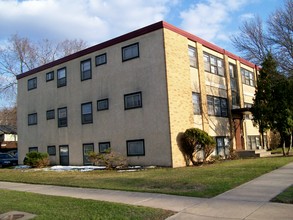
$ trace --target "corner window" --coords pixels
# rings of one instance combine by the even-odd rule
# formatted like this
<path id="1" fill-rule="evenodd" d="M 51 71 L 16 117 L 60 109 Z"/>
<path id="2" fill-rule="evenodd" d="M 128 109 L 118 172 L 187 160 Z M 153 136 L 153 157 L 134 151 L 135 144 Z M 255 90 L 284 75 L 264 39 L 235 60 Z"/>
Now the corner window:
<path id="1" fill-rule="evenodd" d="M 124 102 L 125 110 L 136 108 L 141 108 L 142 106 L 142 93 L 140 92 L 135 92 L 137 93 L 133 93 L 124 95 Z"/>
<path id="2" fill-rule="evenodd" d="M 67 77 L 66 68 L 61 68 L 63 69 L 58 69 L 57 72 L 57 85 L 58 89 L 60 87 L 66 86 L 67 82 Z"/>
<path id="3" fill-rule="evenodd" d="M 48 73 L 46 73 L 46 82 L 54 80 L 54 72 L 52 71 Z"/>
<path id="4" fill-rule="evenodd" d="M 29 114 L 28 117 L 28 125 L 36 125 L 37 123 L 37 113 L 32 113 L 34 114 Z"/>
<path id="5" fill-rule="evenodd" d="M 207 96 L 208 112 L 209 116 L 210 115 L 222 117 L 226 117 L 228 116 L 227 99 L 225 98 L 216 97 L 212 96 Z"/>
<path id="6" fill-rule="evenodd" d="M 205 71 L 221 76 L 224 76 L 224 64 L 223 59 L 216 57 L 207 53 L 204 53 L 204 67 Z"/>
<path id="7" fill-rule="evenodd" d="M 47 152 L 49 156 L 55 156 L 56 154 L 56 146 L 47 146 Z"/>
<path id="8" fill-rule="evenodd" d="M 88 124 L 93 122 L 92 108 L 92 104 L 91 102 L 89 103 L 85 103 L 81 105 L 81 112 L 82 124 Z"/>
<path id="9" fill-rule="evenodd" d="M 142 139 L 138 140 L 131 140 L 127 141 L 127 156 L 144 156 L 145 154 L 145 149 L 144 140 Z"/>
<path id="10" fill-rule="evenodd" d="M 65 108 L 59 108 L 58 111 L 58 127 L 67 127 L 67 107 L 63 107 Z"/>
<path id="11" fill-rule="evenodd" d="M 29 79 L 28 82 L 28 90 L 32 90 L 37 88 L 37 78 L 35 77 L 36 78 Z"/>
<path id="12" fill-rule="evenodd" d="M 139 43 L 134 43 L 136 44 L 129 45 L 122 48 L 122 61 L 125 61 L 139 57 Z"/>
<path id="13" fill-rule="evenodd" d="M 108 110 L 109 108 L 109 103 L 108 99 L 101 99 L 103 100 L 98 100 L 97 103 L 97 111 Z"/>
<path id="14" fill-rule="evenodd" d="M 252 150 L 261 149 L 260 138 L 260 136 L 258 135 L 256 136 L 248 136 L 247 139 L 247 146 Z"/>
<path id="15" fill-rule="evenodd" d="M 241 68 L 242 82 L 242 83 L 250 86 L 254 86 L 255 85 L 255 81 L 253 72 L 247 70 L 243 68 Z"/>
<path id="16" fill-rule="evenodd" d="M 188 50 L 190 65 L 192 67 L 197 67 L 197 57 L 196 48 L 192 47 L 193 46 L 188 46 Z"/>
<path id="17" fill-rule="evenodd" d="M 29 147 L 29 152 L 38 152 L 38 147 Z"/>
<path id="18" fill-rule="evenodd" d="M 81 81 L 88 80 L 86 79 L 90 79 L 92 78 L 91 63 L 91 59 L 87 59 L 89 60 L 82 61 L 81 64 Z"/>
<path id="19" fill-rule="evenodd" d="M 100 55 L 99 55 L 95 57 L 96 66 L 102 65 L 107 63 L 107 54 L 105 53 Z"/>
<path id="20" fill-rule="evenodd" d="M 89 156 L 87 155 L 91 152 L 94 152 L 94 144 L 90 143 L 91 144 L 83 144 L 83 164 L 86 165 L 92 165 L 93 163 L 89 160 Z"/>
<path id="21" fill-rule="evenodd" d="M 46 116 L 47 120 L 55 119 L 55 110 L 53 109 L 54 110 L 49 110 L 46 112 Z"/>
<path id="22" fill-rule="evenodd" d="M 100 142 L 99 145 L 99 152 L 101 153 L 105 153 L 110 147 L 110 142 Z"/>
<path id="23" fill-rule="evenodd" d="M 197 115 L 201 114 L 201 107 L 200 98 L 200 94 L 198 93 L 194 93 L 193 91 L 192 95 L 193 109 L 194 114 Z"/>

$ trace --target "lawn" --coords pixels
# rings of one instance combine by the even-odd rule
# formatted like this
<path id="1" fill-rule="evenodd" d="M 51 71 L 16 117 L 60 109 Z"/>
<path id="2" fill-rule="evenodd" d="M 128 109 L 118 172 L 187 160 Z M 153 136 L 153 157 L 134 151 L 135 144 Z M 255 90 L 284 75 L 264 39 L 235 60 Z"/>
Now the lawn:
<path id="1" fill-rule="evenodd" d="M 29 183 L 49 184 L 56 185 L 106 189 L 160 193 L 188 196 L 210 198 L 222 193 L 257 177 L 280 167 L 290 162 L 293 162 L 293 157 L 275 157 L 269 158 L 246 159 L 220 162 L 213 164 L 200 167 L 168 168 L 159 168 L 133 172 L 125 172 L 121 173 L 114 171 L 96 171 L 88 172 L 68 171 L 64 172 L 46 171 L 4 169 L 0 169 L 0 181 L 7 181 Z"/>
<path id="2" fill-rule="evenodd" d="M 289 187 L 280 194 L 271 200 L 272 202 L 276 202 L 283 203 L 293 204 L 293 185 L 292 185 Z"/>
<path id="3" fill-rule="evenodd" d="M 109 219 L 113 220 L 115 219 L 120 220 L 124 219 L 141 220 L 162 220 L 174 214 L 173 212 L 159 209 L 150 208 L 120 204 L 90 200 L 77 199 L 65 197 L 61 197 L 44 195 L 40 195 L 32 193 L 11 191 L 7 190 L 0 190 L 0 214 L 12 211 L 21 211 L 31 213 L 37 215 L 36 220 L 58 220 L 71 219 L 88 220 Z"/>

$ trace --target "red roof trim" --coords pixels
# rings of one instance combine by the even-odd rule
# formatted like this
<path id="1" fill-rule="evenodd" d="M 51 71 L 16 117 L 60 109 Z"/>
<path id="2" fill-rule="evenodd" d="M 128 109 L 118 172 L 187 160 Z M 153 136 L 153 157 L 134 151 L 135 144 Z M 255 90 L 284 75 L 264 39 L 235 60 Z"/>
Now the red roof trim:
<path id="1" fill-rule="evenodd" d="M 155 31 L 159 29 L 164 28 L 168 29 L 185 37 L 193 41 L 201 43 L 202 45 L 219 53 L 224 54 L 233 59 L 238 60 L 242 63 L 253 68 L 258 68 L 256 65 L 248 61 L 229 52 L 215 45 L 196 36 L 183 30 L 176 27 L 164 21 L 158 22 L 137 30 L 128 33 L 115 38 L 93 46 L 78 52 L 46 64 L 19 75 L 18 74 L 17 79 L 20 79 L 32 75 L 36 73 L 53 67 L 69 61 L 91 53 L 125 41 L 145 34 Z"/>

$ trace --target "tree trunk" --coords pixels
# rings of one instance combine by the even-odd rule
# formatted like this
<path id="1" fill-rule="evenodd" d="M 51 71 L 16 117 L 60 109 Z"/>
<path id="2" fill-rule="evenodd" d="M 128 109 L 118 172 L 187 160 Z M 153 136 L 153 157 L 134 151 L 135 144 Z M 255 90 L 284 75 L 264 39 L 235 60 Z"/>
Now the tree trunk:
<path id="1" fill-rule="evenodd" d="M 265 147 L 264 142 L 264 132 L 261 132 L 261 145 L 262 149 L 266 149 L 265 148 L 264 145 Z"/>
<path id="2" fill-rule="evenodd" d="M 287 155 L 289 155 L 291 150 L 292 150 L 292 140 L 293 136 L 292 133 L 291 133 L 289 141 L 289 147 L 288 145 Z"/>
<path id="3" fill-rule="evenodd" d="M 282 147 L 283 156 L 287 156 L 286 155 L 285 149 L 286 151 L 285 146 L 285 140 L 281 135 L 280 147 Z"/>

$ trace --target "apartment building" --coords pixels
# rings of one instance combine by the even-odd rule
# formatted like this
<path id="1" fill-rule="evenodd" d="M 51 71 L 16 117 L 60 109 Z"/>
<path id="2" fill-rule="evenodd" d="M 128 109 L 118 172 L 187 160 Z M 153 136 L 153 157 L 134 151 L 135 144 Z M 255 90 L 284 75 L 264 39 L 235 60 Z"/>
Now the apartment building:
<path id="1" fill-rule="evenodd" d="M 253 102 L 257 69 L 255 65 L 223 49 L 165 22 L 161 21 L 113 39 L 18 75 L 18 121 L 19 159 L 20 164 L 28 151 L 48 152 L 52 164 L 71 165 L 91 164 L 86 155 L 89 151 L 102 152 L 110 148 L 126 156 L 130 164 L 178 167 L 185 165 L 184 157 L 178 146 L 178 135 L 188 128 L 195 127 L 204 130 L 216 139 L 217 146 L 214 153 L 224 155 L 229 145 L 238 151 L 259 148 L 259 134 L 249 117 L 249 108 Z"/>

